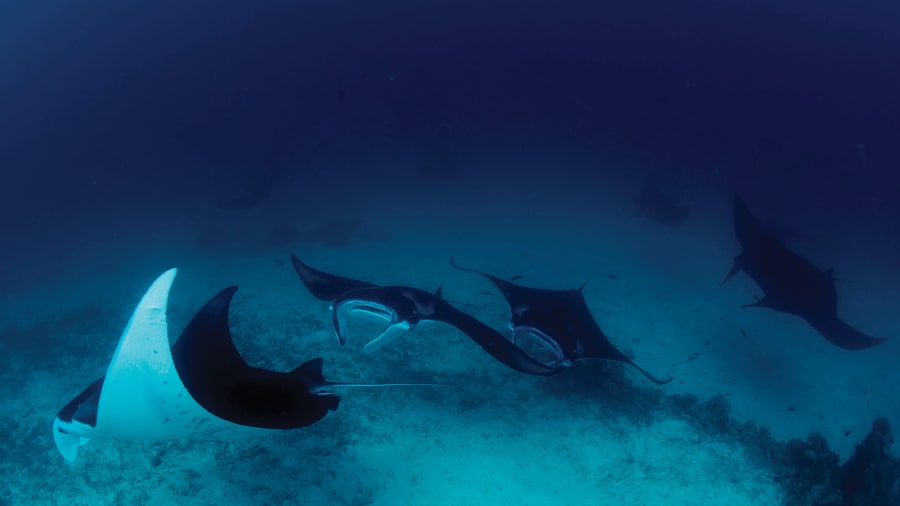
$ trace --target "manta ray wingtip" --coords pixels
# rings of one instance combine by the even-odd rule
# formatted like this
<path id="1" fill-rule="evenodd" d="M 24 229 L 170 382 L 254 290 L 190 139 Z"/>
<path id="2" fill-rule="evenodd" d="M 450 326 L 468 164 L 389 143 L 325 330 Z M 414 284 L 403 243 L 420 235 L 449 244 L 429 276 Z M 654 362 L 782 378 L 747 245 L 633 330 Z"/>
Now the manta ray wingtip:
<path id="1" fill-rule="evenodd" d="M 724 278 L 720 283 L 720 285 L 727 283 L 730 279 L 734 277 L 742 268 L 741 263 L 739 259 L 741 257 L 736 257 L 731 268 Z"/>
<path id="2" fill-rule="evenodd" d="M 652 381 L 658 385 L 662 385 L 666 384 L 670 382 L 674 379 L 674 376 L 669 376 L 667 379 L 650 378 L 651 380 Z"/>
<path id="3" fill-rule="evenodd" d="M 664 379 L 655 376 L 644 369 L 632 363 L 633 366 L 640 372 L 649 380 L 654 383 L 658 385 L 662 385 L 666 384 L 670 382 L 674 379 L 674 376 L 670 376 Z"/>
<path id="4" fill-rule="evenodd" d="M 461 271 L 466 272 L 477 274 L 488 277 L 490 279 L 498 279 L 493 276 L 486 274 L 486 273 L 476 269 L 462 266 L 456 262 L 455 258 L 451 255 L 450 261 L 451 265 L 455 268 Z"/>
<path id="5" fill-rule="evenodd" d="M 454 269 L 456 269 L 465 272 L 478 272 L 473 269 L 467 268 L 469 267 L 464 267 L 456 263 L 456 258 L 451 256 L 450 259 L 450 265 L 452 265 Z"/>
<path id="6" fill-rule="evenodd" d="M 60 422 L 59 417 L 53 420 L 53 434 L 54 442 L 58 450 L 66 462 L 71 463 L 76 460 L 79 447 L 86 443 L 87 439 L 76 435 L 71 434 L 65 431 Z"/>
<path id="7" fill-rule="evenodd" d="M 481 274 L 484 274 L 482 272 L 472 268 L 465 267 L 459 264 L 455 259 L 455 257 L 451 256 L 450 259 L 451 266 L 461 271 Z"/>
<path id="8" fill-rule="evenodd" d="M 853 351 L 859 351 L 871 348 L 887 341 L 887 338 L 875 337 L 864 333 L 847 324 L 837 317 L 821 319 L 809 318 L 804 318 L 820 335 L 833 344 L 843 349 Z"/>
<path id="9" fill-rule="evenodd" d="M 299 259 L 293 251 L 290 255 L 291 262 L 298 274 L 303 270 L 308 269 L 308 266 Z"/>

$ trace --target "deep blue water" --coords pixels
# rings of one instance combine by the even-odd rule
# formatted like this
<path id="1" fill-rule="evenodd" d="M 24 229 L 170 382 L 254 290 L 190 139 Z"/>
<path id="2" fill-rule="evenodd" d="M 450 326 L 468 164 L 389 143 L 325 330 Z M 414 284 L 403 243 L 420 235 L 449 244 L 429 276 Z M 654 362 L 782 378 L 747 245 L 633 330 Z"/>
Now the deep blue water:
<path id="1" fill-rule="evenodd" d="M 480 232 L 468 238 L 467 250 L 511 247 L 514 270 L 529 267 L 528 239 L 561 228 L 617 220 L 603 204 L 617 194 L 635 194 L 649 180 L 692 207 L 691 219 L 721 231 L 721 235 L 696 232 L 674 240 L 688 250 L 692 240 L 709 239 L 722 249 L 713 277 L 724 275 L 738 246 L 730 238 L 730 195 L 739 190 L 764 219 L 806 235 L 795 242 L 807 255 L 848 268 L 850 281 L 876 288 L 900 278 L 900 29 L 900 3 L 893 1 L 742 2 L 637 0 L 621 1 L 314 1 L 49 1 L 0 4 L 0 291 L 9 301 L 34 288 L 78 278 L 86 262 L 99 269 L 137 251 L 156 251 L 175 260 L 302 247 L 303 241 L 364 256 L 366 244 L 382 236 L 412 242 L 477 227 L 481 219 L 495 219 L 518 231 L 516 245 Z M 871 333 L 889 334 L 894 293 L 874 296 Z M 540 245 L 574 257 L 569 243 Z M 861 316 L 868 303 L 851 306 Z"/>
<path id="2" fill-rule="evenodd" d="M 900 112 L 900 42 L 895 29 L 900 9 L 894 2 L 755 2 L 751 3 L 638 1 L 634 2 L 354 2 L 195 2 L 162 6 L 155 2 L 57 2 L 3 6 L 0 79 L 4 216 L 17 209 L 13 230 L 58 226 L 55 208 L 109 211 L 126 202 L 213 200 L 256 173 L 275 178 L 286 173 L 303 180 L 305 161 L 412 145 L 426 152 L 534 146 L 587 153 L 614 168 L 577 175 L 555 166 L 552 177 L 590 177 L 599 184 L 606 170 L 635 171 L 676 178 L 685 183 L 756 192 L 779 212 L 816 205 L 829 216 L 859 213 L 876 201 L 885 221 L 897 218 Z M 397 177 L 396 185 L 414 190 L 415 181 Z"/>

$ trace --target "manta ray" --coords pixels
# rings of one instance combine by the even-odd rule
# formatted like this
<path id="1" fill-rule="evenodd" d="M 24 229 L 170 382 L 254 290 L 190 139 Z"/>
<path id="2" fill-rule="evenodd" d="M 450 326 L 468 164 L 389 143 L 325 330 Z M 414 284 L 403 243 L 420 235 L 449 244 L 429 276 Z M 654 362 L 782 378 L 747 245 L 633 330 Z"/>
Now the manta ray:
<path id="1" fill-rule="evenodd" d="M 364 352 L 370 353 L 426 322 L 442 322 L 459 330 L 478 344 L 493 357 L 510 368 L 527 374 L 545 376 L 560 373 L 561 369 L 555 365 L 547 365 L 537 361 L 498 332 L 475 318 L 456 308 L 444 300 L 440 288 L 433 293 L 416 288 L 403 286 L 379 286 L 368 282 L 331 274 L 312 268 L 292 255 L 292 263 L 302 282 L 314 297 L 331 303 L 333 329 L 340 344 L 345 345 L 348 339 L 347 326 L 349 317 L 358 316 L 375 319 L 387 324 L 387 328 L 377 337 L 364 346 Z"/>
<path id="2" fill-rule="evenodd" d="M 513 315 L 513 340 L 509 339 L 482 322 L 452 306 L 443 299 L 440 288 L 434 293 L 403 286 L 380 286 L 367 282 L 343 277 L 313 269 L 292 255 L 293 265 L 307 289 L 318 299 L 332 302 L 332 321 L 336 336 L 342 345 L 346 343 L 346 317 L 360 314 L 387 322 L 387 329 L 364 347 L 364 351 L 371 352 L 426 321 L 439 321 L 455 327 L 481 346 L 498 361 L 517 371 L 534 375 L 551 375 L 563 372 L 576 360 L 582 358 L 603 358 L 630 363 L 655 383 L 662 384 L 672 380 L 653 377 L 612 346 L 591 317 L 583 298 L 568 291 L 528 289 L 503 280 L 497 281 L 523 291 L 514 294 L 535 310 Z"/>
<path id="3" fill-rule="evenodd" d="M 635 206 L 635 212 L 638 216 L 643 217 L 660 224 L 672 227 L 677 227 L 682 225 L 689 219 L 691 212 L 690 206 L 676 201 L 662 192 L 657 184 L 648 181 L 642 186 L 640 194 L 632 199 Z"/>
<path id="4" fill-rule="evenodd" d="M 883 343 L 886 339 L 866 335 L 843 322 L 837 315 L 837 297 L 833 269 L 820 270 L 810 262 L 790 250 L 752 214 L 739 194 L 734 194 L 734 223 L 736 235 L 743 251 L 736 256 L 732 267 L 723 281 L 725 283 L 740 271 L 747 273 L 757 284 L 765 295 L 757 301 L 741 307 L 764 307 L 800 317 L 812 326 L 817 332 L 834 345 L 849 350 L 861 350 Z"/>
<path id="5" fill-rule="evenodd" d="M 583 295 L 584 285 L 576 289 L 558 290 L 526 287 L 478 270 L 462 267 L 451 257 L 451 264 L 457 269 L 482 275 L 494 284 L 509 305 L 511 313 L 510 325 L 513 343 L 535 349 L 545 358 L 541 361 L 548 365 L 567 367 L 577 360 L 586 359 L 602 359 L 623 362 L 632 366 L 655 384 L 669 383 L 673 378 L 659 378 L 640 367 L 612 344 L 594 319 Z"/>
<path id="6" fill-rule="evenodd" d="M 169 292 L 178 270 L 170 269 L 156 279 L 137 305 L 121 337 L 105 375 L 93 383 L 60 410 L 53 422 L 53 435 L 57 448 L 66 460 L 75 461 L 79 447 L 92 438 L 103 437 L 131 440 L 187 439 L 224 440 L 256 434 L 266 429 L 292 429 L 312 425 L 339 406 L 339 397 L 327 391 L 330 387 L 385 386 L 392 385 L 362 385 L 328 382 L 322 375 L 322 358 L 311 359 L 290 372 L 276 372 L 247 365 L 234 346 L 228 323 L 229 306 L 237 287 L 229 287 L 214 296 L 192 319 L 174 345 L 170 349 L 166 314 Z"/>

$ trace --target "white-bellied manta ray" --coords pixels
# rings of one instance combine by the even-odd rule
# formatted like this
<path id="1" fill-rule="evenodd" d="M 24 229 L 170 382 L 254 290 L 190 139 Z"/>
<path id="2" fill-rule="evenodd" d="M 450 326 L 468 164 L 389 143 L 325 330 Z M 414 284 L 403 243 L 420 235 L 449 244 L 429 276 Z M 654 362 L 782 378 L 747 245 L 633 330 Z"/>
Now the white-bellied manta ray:
<path id="1" fill-rule="evenodd" d="M 312 268 L 292 255 L 293 266 L 306 288 L 318 299 L 331 303 L 333 329 L 340 345 L 347 343 L 347 319 L 351 316 L 362 316 L 379 320 L 387 324 L 386 330 L 364 347 L 364 352 L 371 352 L 413 329 L 423 321 L 443 322 L 456 328 L 478 344 L 493 357 L 510 368 L 527 374 L 547 376 L 561 372 L 559 367 L 538 362 L 498 332 L 475 318 L 454 307 L 443 299 L 440 289 L 433 293 L 407 286 L 380 286 L 367 282 L 339 276 Z"/>
<path id="2" fill-rule="evenodd" d="M 755 303 L 747 304 L 741 307 L 763 307 L 798 316 L 807 322 L 828 341 L 839 347 L 850 350 L 861 350 L 883 343 L 886 339 L 866 335 L 843 322 L 837 315 L 837 299 L 833 269 L 821 270 L 783 245 L 770 230 L 763 226 L 752 214 L 739 194 L 734 194 L 734 221 L 735 233 L 743 251 L 737 256 L 723 283 L 729 280 L 739 271 L 744 271 L 754 280 L 765 295 Z"/>
<path id="3" fill-rule="evenodd" d="M 91 438 L 104 437 L 131 440 L 189 439 L 206 440 L 227 440 L 260 433 L 265 429 L 290 429 L 312 425 L 337 408 L 340 399 L 328 391 L 329 387 L 390 385 L 358 385 L 327 382 L 322 375 L 322 358 L 313 359 L 288 372 L 277 372 L 249 366 L 235 349 L 228 323 L 229 306 L 237 287 L 228 287 L 212 298 L 192 319 L 174 345 L 170 349 L 166 314 L 169 293 L 177 271 L 171 268 L 155 280 L 138 304 L 120 339 L 105 376 L 96 381 L 59 411 L 53 422 L 53 436 L 58 449 L 66 460 L 74 462 L 79 447 Z"/>
<path id="4" fill-rule="evenodd" d="M 523 286 L 474 269 L 462 267 L 451 258 L 451 264 L 457 269 L 482 275 L 494 284 L 509 305 L 511 313 L 510 325 L 513 343 L 536 347 L 543 352 L 543 364 L 566 368 L 579 359 L 601 359 L 619 361 L 631 365 L 651 381 L 657 384 L 666 384 L 674 378 L 670 377 L 664 379 L 656 377 L 640 367 L 612 344 L 594 319 L 583 295 L 583 288 L 564 290 L 542 289 Z"/>

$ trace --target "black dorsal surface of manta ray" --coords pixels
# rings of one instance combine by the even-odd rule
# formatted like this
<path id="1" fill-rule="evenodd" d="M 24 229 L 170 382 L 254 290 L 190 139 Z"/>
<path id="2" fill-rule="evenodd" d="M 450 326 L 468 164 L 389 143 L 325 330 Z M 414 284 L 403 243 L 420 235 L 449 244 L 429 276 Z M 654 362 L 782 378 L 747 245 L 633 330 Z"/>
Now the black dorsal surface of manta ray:
<path id="1" fill-rule="evenodd" d="M 594 319 L 583 296 L 583 286 L 577 289 L 564 290 L 541 289 L 522 286 L 507 280 L 473 269 L 462 267 L 451 258 L 451 264 L 459 270 L 480 274 L 492 282 L 501 293 L 510 307 L 513 342 L 517 344 L 521 341 L 533 343 L 551 356 L 543 362 L 566 366 L 579 359 L 602 359 L 624 362 L 634 367 L 655 384 L 667 384 L 672 378 L 657 378 L 636 364 L 612 344 Z"/>
<path id="2" fill-rule="evenodd" d="M 331 302 L 338 298 L 342 294 L 355 289 L 376 287 L 377 285 L 367 282 L 339 276 L 315 269 L 300 261 L 296 255 L 292 254 L 291 259 L 295 270 L 303 283 L 313 296 L 320 300 Z"/>
<path id="3" fill-rule="evenodd" d="M 371 352 L 426 321 L 441 322 L 456 328 L 478 344 L 493 357 L 510 368 L 527 374 L 544 376 L 556 374 L 563 370 L 557 365 L 549 366 L 537 361 L 498 332 L 475 318 L 456 308 L 443 299 L 440 289 L 433 293 L 407 286 L 381 286 L 316 270 L 292 255 L 292 262 L 297 273 L 308 290 L 318 299 L 331 302 L 334 331 L 341 346 L 347 342 L 347 317 L 359 314 L 379 319 L 387 324 L 386 330 L 365 346 L 364 351 Z"/>
<path id="4" fill-rule="evenodd" d="M 808 261 L 790 250 L 752 214 L 740 195 L 734 194 L 734 219 L 735 233 L 743 251 L 735 257 L 733 265 L 723 282 L 727 281 L 740 271 L 747 273 L 757 284 L 765 295 L 755 303 L 747 304 L 741 307 L 764 307 L 797 316 L 805 320 L 828 341 L 839 347 L 850 350 L 861 350 L 883 343 L 886 339 L 866 335 L 843 322 L 837 315 L 837 298 L 833 269 L 821 270 Z"/>
<path id="5" fill-rule="evenodd" d="M 296 428 L 313 424 L 338 406 L 339 398 L 323 390 L 334 384 L 325 381 L 321 373 L 321 359 L 310 360 L 288 374 L 248 366 L 233 347 L 227 319 L 229 305 L 236 288 L 228 288 L 214 297 L 195 315 L 173 347 L 169 343 L 167 313 L 169 292 L 176 275 L 177 269 L 170 269 L 158 277 L 140 300 L 122 335 L 104 376 L 93 383 L 60 410 L 53 422 L 53 438 L 65 460 L 74 461 L 79 447 L 93 437 L 104 437 L 131 440 L 187 439 L 196 440 L 229 440 L 272 428 Z"/>
<path id="6" fill-rule="evenodd" d="M 172 348 L 173 361 L 183 384 L 197 403 L 214 415 L 237 424 L 262 428 L 283 429 L 298 428 L 314 424 L 339 405 L 339 397 L 322 391 L 330 384 L 322 375 L 322 358 L 317 358 L 306 362 L 289 372 L 277 372 L 250 366 L 241 357 L 234 345 L 228 322 L 228 314 L 231 300 L 238 287 L 233 286 L 223 290 L 209 301 L 193 318 Z"/>

